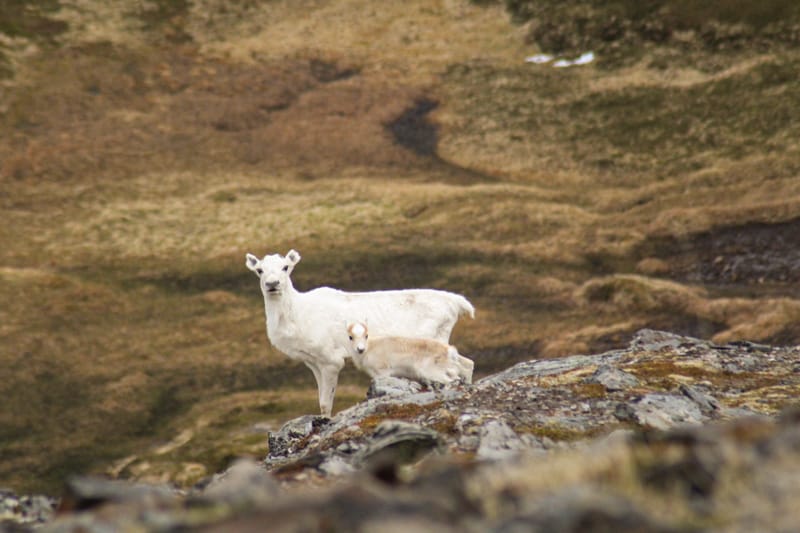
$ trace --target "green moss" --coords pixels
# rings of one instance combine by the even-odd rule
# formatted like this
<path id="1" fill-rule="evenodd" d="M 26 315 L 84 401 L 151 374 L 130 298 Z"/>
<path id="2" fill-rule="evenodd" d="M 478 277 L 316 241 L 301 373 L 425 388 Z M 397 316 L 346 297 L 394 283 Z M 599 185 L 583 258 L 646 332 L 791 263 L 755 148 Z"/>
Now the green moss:
<path id="1" fill-rule="evenodd" d="M 451 413 L 447 416 L 438 418 L 436 421 L 428 425 L 429 428 L 434 430 L 443 435 L 454 435 L 456 431 L 457 416 Z"/>
<path id="2" fill-rule="evenodd" d="M 593 427 L 586 429 L 577 429 L 553 423 L 548 424 L 528 425 L 520 425 L 513 428 L 519 434 L 530 434 L 538 437 L 547 438 L 556 442 L 572 442 L 592 438 L 609 432 L 615 428 L 603 427 Z"/>
<path id="3" fill-rule="evenodd" d="M 682 376 L 697 381 L 709 381 L 715 389 L 722 390 L 751 391 L 782 384 L 782 378 L 764 373 L 754 372 L 719 372 L 705 367 L 689 365 L 679 365 L 674 361 L 666 359 L 659 359 L 645 362 L 625 368 L 647 383 L 647 385 L 664 390 L 674 389 L 678 382 L 673 376 Z"/>
<path id="4" fill-rule="evenodd" d="M 605 386 L 598 383 L 572 383 L 568 385 L 574 395 L 578 399 L 594 399 L 605 398 L 607 394 Z"/>
<path id="5" fill-rule="evenodd" d="M 393 404 L 380 407 L 375 414 L 367 416 L 359 423 L 359 427 L 366 433 L 373 431 L 382 421 L 391 419 L 407 421 L 412 421 L 423 414 L 431 412 L 440 406 L 442 402 L 434 402 L 432 403 L 423 405 L 415 404 Z"/>
<path id="6" fill-rule="evenodd" d="M 635 375 L 642 380 L 649 386 L 662 390 L 671 390 L 677 385 L 677 381 L 671 376 L 683 376 L 698 381 L 708 379 L 715 376 L 716 373 L 702 367 L 677 365 L 674 361 L 666 359 L 655 359 L 625 368 L 625 370 Z"/>

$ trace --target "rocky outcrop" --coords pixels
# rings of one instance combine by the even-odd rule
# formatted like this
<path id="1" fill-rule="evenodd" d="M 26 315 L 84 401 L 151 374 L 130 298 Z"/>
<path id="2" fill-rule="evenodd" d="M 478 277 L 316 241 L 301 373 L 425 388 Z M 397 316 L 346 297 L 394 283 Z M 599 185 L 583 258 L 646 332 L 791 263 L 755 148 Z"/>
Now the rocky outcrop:
<path id="1" fill-rule="evenodd" d="M 800 348 L 777 348 L 747 343 L 722 345 L 645 329 L 637 333 L 627 349 L 598 354 L 524 362 L 470 385 L 431 391 L 397 381 L 372 384 L 373 397 L 328 419 L 311 415 L 288 422 L 269 438 L 269 451 L 264 463 L 241 463 L 187 494 L 128 485 L 129 495 L 119 493 L 121 485 L 108 485 L 103 497 L 102 484 L 82 483 L 92 489 L 87 502 L 72 494 L 70 509 L 44 528 L 50 531 L 97 531 L 125 526 L 151 530 L 200 529 L 212 531 L 256 531 L 269 524 L 271 531 L 357 531 L 411 529 L 426 531 L 616 531 L 789 530 L 800 521 L 800 411 L 791 407 L 800 392 Z"/>
<path id="2" fill-rule="evenodd" d="M 377 396 L 339 414 L 296 437 L 296 444 L 271 449 L 265 464 L 278 473 L 297 470 L 290 465 L 315 463 L 315 470 L 324 472 L 328 461 L 359 464 L 359 452 L 374 444 L 374 427 L 384 419 L 400 420 L 438 431 L 445 451 L 459 457 L 496 458 L 522 450 L 541 451 L 579 446 L 591 438 L 616 431 L 665 430 L 680 425 L 699 425 L 707 422 L 757 414 L 772 415 L 800 393 L 798 349 L 768 347 L 749 343 L 723 345 L 651 330 L 641 330 L 626 349 L 595 355 L 523 362 L 497 374 L 482 379 L 471 386 L 419 392 L 409 388 L 407 393 Z M 282 442 L 298 423 L 290 420 L 274 437 Z M 394 377 L 391 384 L 374 383 L 372 390 L 401 389 Z"/>
<path id="3" fill-rule="evenodd" d="M 28 528 L 40 525 L 51 519 L 57 502 L 52 498 L 41 495 L 25 495 L 21 496 L 10 490 L 0 489 L 0 532 L 5 531 L 24 530 Z"/>

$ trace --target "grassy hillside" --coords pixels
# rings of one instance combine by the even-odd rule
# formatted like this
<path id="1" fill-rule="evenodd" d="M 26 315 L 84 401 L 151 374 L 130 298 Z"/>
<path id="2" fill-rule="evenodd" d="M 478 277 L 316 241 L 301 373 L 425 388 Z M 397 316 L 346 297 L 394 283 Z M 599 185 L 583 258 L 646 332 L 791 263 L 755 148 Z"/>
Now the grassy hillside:
<path id="1" fill-rule="evenodd" d="M 0 397 L 1 485 L 56 492 L 63 475 L 88 470 L 188 484 L 220 468 L 235 455 L 265 453 L 265 431 L 300 413 L 317 412 L 312 374 L 271 349 L 265 337 L 263 307 L 256 279 L 244 267 L 244 253 L 301 251 L 294 284 L 302 290 L 325 284 L 347 289 L 429 286 L 462 292 L 478 307 L 477 320 L 460 322 L 452 338 L 462 353 L 474 356 L 479 376 L 522 359 L 598 351 L 625 344 L 631 332 L 646 326 L 723 340 L 800 343 L 800 273 L 799 84 L 794 4 L 767 1 L 760 12 L 733 20 L 720 8 L 718 20 L 702 12 L 645 32 L 656 13 L 688 13 L 676 2 L 508 2 L 436 2 L 159 0 L 138 4 L 109 0 L 16 2 L 0 7 L 0 210 Z M 590 65 L 561 69 L 524 62 L 527 56 L 544 51 L 572 57 L 592 47 L 598 59 Z M 367 381 L 348 366 L 334 409 L 360 399 Z M 622 29 L 604 38 L 594 30 L 613 20 Z"/>

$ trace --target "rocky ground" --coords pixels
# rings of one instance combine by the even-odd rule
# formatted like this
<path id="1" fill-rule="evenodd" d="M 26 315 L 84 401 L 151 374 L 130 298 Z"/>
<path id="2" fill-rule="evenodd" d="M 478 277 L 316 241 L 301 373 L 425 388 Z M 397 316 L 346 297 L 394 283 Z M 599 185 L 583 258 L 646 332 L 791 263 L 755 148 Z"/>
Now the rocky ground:
<path id="1" fill-rule="evenodd" d="M 168 531 L 258 531 L 266 524 L 274 531 L 584 531 L 789 531 L 798 524 L 800 495 L 800 347 L 779 348 L 747 342 L 720 344 L 653 330 L 641 330 L 626 348 L 599 354 L 523 362 L 471 384 L 427 391 L 416 383 L 394 378 L 373 382 L 367 399 L 329 419 L 311 415 L 293 419 L 269 435 L 267 456 L 263 462 L 243 461 L 184 492 L 165 485 L 148 485 L 93 478 L 72 478 L 59 504 L 59 512 L 40 529 L 53 532 L 125 530 Z M 4 493 L 5 527 L 21 531 L 44 516 Z"/>

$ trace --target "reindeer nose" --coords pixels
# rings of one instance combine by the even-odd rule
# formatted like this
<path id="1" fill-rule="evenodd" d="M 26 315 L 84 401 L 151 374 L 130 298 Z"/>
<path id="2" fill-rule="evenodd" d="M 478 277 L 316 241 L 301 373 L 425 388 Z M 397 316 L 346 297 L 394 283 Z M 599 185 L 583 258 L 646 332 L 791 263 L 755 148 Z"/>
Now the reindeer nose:
<path id="1" fill-rule="evenodd" d="M 276 289 L 278 287 L 279 283 L 278 281 L 274 281 L 270 282 L 271 281 L 265 281 L 264 285 L 267 290 L 272 291 Z"/>
<path id="2" fill-rule="evenodd" d="M 364 353 L 365 349 L 365 348 L 360 346 L 356 348 L 357 352 L 360 354 Z"/>

